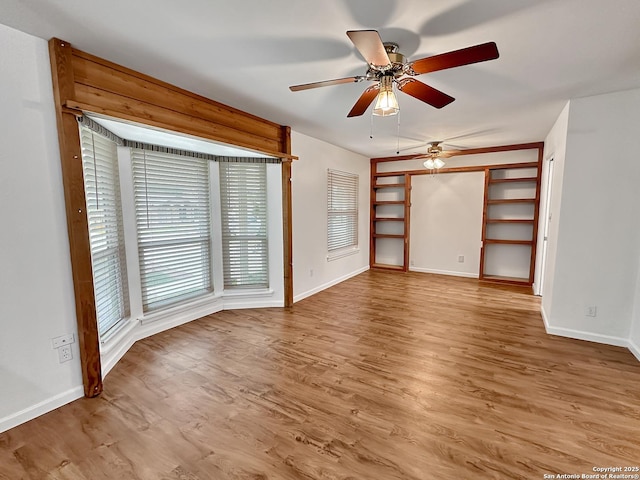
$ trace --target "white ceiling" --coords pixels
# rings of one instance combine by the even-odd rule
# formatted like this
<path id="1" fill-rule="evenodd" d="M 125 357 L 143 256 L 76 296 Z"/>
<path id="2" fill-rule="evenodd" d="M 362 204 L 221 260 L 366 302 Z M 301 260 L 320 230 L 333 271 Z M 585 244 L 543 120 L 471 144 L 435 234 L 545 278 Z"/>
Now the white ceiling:
<path id="1" fill-rule="evenodd" d="M 46 39 L 55 36 L 68 41 L 80 49 L 294 129 L 368 156 L 386 156 L 396 154 L 396 117 L 373 119 L 373 139 L 369 139 L 372 115 L 349 119 L 345 117 L 367 83 L 340 85 L 293 93 L 288 90 L 290 85 L 363 74 L 367 67 L 345 34 L 349 29 L 377 29 L 384 41 L 394 41 L 411 60 L 491 41 L 497 42 L 500 59 L 417 77 L 457 99 L 440 111 L 400 93 L 400 149 L 403 154 L 423 151 L 422 146 L 429 140 L 449 140 L 450 145 L 466 148 L 543 140 L 567 100 L 571 98 L 640 87 L 640 0 L 324 0 L 320 2 L 285 0 L 184 1 L 166 0 L 2 0 L 0 22 Z"/>

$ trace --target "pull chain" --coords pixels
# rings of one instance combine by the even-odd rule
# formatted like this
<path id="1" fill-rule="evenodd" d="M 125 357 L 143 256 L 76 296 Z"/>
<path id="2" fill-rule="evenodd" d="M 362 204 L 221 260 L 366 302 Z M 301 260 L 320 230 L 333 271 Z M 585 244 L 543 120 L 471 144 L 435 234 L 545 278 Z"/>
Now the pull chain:
<path id="1" fill-rule="evenodd" d="M 373 139 L 373 119 L 374 115 L 372 113 L 370 123 L 370 139 Z"/>
<path id="2" fill-rule="evenodd" d="M 398 156 L 399 152 L 400 136 L 400 111 L 398 111 L 397 118 L 397 149 L 396 153 Z"/>

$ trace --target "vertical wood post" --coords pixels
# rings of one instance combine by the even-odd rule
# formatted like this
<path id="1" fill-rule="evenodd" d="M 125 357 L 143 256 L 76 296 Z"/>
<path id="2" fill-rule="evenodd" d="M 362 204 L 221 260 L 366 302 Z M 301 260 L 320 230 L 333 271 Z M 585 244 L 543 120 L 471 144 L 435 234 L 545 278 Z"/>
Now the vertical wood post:
<path id="1" fill-rule="evenodd" d="M 544 153 L 544 142 L 538 148 L 536 188 L 536 201 L 534 207 L 534 219 L 532 237 L 532 242 L 530 262 L 529 283 L 533 284 L 535 276 L 535 264 L 537 248 L 538 228 L 539 221 L 540 201 L 541 183 Z"/>
<path id="2" fill-rule="evenodd" d="M 369 245 L 369 265 L 372 269 L 376 260 L 376 240 L 374 236 L 376 232 L 376 209 L 374 204 L 376 200 L 377 194 L 376 184 L 377 180 L 376 174 L 377 172 L 377 163 L 370 159 L 370 200 L 369 198 L 370 210 L 369 214 L 370 220 Z"/>
<path id="3" fill-rule="evenodd" d="M 481 242 L 480 254 L 479 277 L 480 280 L 484 279 L 484 261 L 486 248 L 485 243 L 487 232 L 487 222 L 489 205 L 488 205 L 491 174 L 490 168 L 484 168 L 484 185 L 483 208 L 482 219 Z"/>
<path id="4" fill-rule="evenodd" d="M 65 108 L 66 101 L 74 99 L 74 83 L 71 45 L 56 38 L 49 40 L 49 50 L 52 69 L 53 84 L 62 173 L 75 299 L 79 346 L 85 396 L 92 397 L 99 395 L 103 389 L 98 331 L 87 217 L 79 131 L 75 113 Z"/>
<path id="5" fill-rule="evenodd" d="M 290 307 L 293 305 L 293 269 L 292 222 L 292 188 L 291 181 L 292 163 L 291 159 L 284 159 L 282 163 L 282 182 L 283 234 L 283 252 L 284 274 L 284 307 Z M 282 126 L 282 133 L 283 142 L 282 149 L 283 153 L 291 154 L 291 129 L 287 126 Z"/>
<path id="6" fill-rule="evenodd" d="M 403 254 L 403 271 L 408 273 L 410 265 L 410 231 L 411 209 L 411 193 L 412 189 L 411 182 L 411 174 L 404 174 L 404 212 L 403 233 L 404 237 L 403 239 L 404 245 Z"/>

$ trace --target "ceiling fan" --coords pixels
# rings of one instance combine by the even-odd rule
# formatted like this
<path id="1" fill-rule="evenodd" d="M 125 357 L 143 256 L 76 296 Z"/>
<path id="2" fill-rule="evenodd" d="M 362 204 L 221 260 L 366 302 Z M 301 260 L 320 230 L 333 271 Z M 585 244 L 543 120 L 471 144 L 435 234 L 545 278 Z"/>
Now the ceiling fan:
<path id="1" fill-rule="evenodd" d="M 443 151 L 443 147 L 439 144 L 443 143 L 440 141 L 434 141 L 429 144 L 427 148 L 426 154 L 420 155 L 415 156 L 414 158 L 426 158 L 425 162 L 423 163 L 424 167 L 430 170 L 439 169 L 444 167 L 445 163 L 441 158 L 447 158 L 450 156 L 447 152 Z"/>
<path id="2" fill-rule="evenodd" d="M 396 85 L 398 90 L 426 103 L 436 108 L 441 108 L 454 101 L 454 98 L 413 78 L 417 75 L 495 59 L 500 56 L 494 41 L 409 62 L 400 52 L 398 44 L 389 42 L 383 43 L 377 30 L 352 30 L 346 32 L 351 41 L 367 62 L 369 67 L 364 75 L 290 86 L 291 92 L 366 80 L 376 82 L 364 91 L 346 117 L 361 116 L 377 96 L 374 114 L 383 116 L 395 114 L 399 111 L 392 86 Z"/>

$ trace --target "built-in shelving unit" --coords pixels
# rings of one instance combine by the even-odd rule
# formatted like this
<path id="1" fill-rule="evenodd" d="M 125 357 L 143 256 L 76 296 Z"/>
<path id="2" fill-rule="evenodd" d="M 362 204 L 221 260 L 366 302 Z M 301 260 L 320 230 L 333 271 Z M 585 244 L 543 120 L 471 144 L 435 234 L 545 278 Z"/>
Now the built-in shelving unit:
<path id="1" fill-rule="evenodd" d="M 480 164 L 472 163 L 457 166 L 454 162 L 435 172 L 422 167 L 422 155 L 412 155 L 371 158 L 370 222 L 370 267 L 405 272 L 409 270 L 411 193 L 411 178 L 417 175 L 440 175 L 473 172 L 484 172 L 485 177 L 479 274 L 480 280 L 531 286 L 533 282 L 536 248 L 542 154 L 544 143 L 535 143 L 508 145 L 453 151 L 447 151 L 449 157 L 515 152 L 512 162 Z M 537 150 L 537 161 L 527 161 L 520 153 L 526 150 Z"/>
<path id="2" fill-rule="evenodd" d="M 411 179 L 409 174 L 400 174 L 378 173 L 373 163 L 371 173 L 370 252 L 370 267 L 407 272 L 408 268 L 409 250 L 409 219 Z M 383 258 L 382 250 L 402 252 L 401 258 L 403 259 L 401 264 L 391 262 L 389 257 Z M 398 259 L 398 254 L 392 256 Z"/>
<path id="3" fill-rule="evenodd" d="M 530 162 L 516 165 L 512 164 L 504 167 L 485 168 L 485 181 L 481 255 L 479 279 L 487 281 L 526 285 L 531 285 L 533 281 L 537 233 L 540 178 L 540 169 L 539 162 Z"/>

